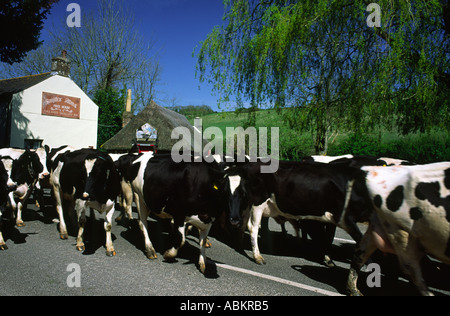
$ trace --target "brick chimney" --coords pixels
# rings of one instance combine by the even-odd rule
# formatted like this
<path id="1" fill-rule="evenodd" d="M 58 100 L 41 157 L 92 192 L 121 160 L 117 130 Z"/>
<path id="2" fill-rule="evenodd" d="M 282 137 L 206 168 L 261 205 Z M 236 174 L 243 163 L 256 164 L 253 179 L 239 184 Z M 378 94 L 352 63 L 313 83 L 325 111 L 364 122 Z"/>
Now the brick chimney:
<path id="1" fill-rule="evenodd" d="M 57 73 L 59 75 L 67 77 L 70 77 L 71 63 L 66 57 L 67 53 L 64 49 L 62 52 L 62 56 L 52 58 L 51 72 Z"/>
<path id="2" fill-rule="evenodd" d="M 127 92 L 126 106 L 123 115 L 122 122 L 123 120 L 123 126 L 121 127 L 125 127 L 131 120 L 134 116 L 131 111 L 132 111 L 131 106 L 132 108 L 132 91 L 130 88 Z"/>

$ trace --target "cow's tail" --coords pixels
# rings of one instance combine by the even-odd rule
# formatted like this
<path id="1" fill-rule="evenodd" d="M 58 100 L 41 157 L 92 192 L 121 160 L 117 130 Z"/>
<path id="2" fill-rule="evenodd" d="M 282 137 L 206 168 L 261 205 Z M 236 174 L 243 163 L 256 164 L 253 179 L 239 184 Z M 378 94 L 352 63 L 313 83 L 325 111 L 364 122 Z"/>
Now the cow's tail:
<path id="1" fill-rule="evenodd" d="M 345 213 L 348 208 L 349 203 L 351 198 L 352 193 L 354 184 L 355 184 L 355 179 L 350 179 L 347 184 L 346 195 L 345 194 L 344 207 L 343 211 L 344 215 Z"/>
<path id="2" fill-rule="evenodd" d="M 366 184 L 366 173 L 358 168 L 350 167 L 348 172 L 347 185 L 345 193 L 345 198 L 343 212 L 338 226 L 344 228 L 352 237 L 358 243 L 363 236 L 356 223 L 367 221 L 372 213 L 373 207 L 370 200 Z"/>
<path id="3" fill-rule="evenodd" d="M 346 217 L 347 219 L 347 214 L 348 208 L 352 195 L 353 187 L 355 183 L 355 179 L 350 178 L 347 182 L 345 194 L 344 204 L 339 221 L 338 220 L 337 225 L 346 231 L 349 231 L 350 228 L 348 227 Z"/>

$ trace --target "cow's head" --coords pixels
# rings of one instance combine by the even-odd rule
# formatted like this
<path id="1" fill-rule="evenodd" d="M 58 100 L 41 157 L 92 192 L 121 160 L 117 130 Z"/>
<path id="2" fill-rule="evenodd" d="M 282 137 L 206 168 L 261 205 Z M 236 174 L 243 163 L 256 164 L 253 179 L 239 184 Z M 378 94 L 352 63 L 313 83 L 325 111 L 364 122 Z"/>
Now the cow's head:
<path id="1" fill-rule="evenodd" d="M 87 176 L 84 192 L 82 198 L 84 200 L 96 201 L 104 205 L 109 200 L 115 199 L 119 192 L 119 183 L 116 168 L 111 158 L 107 155 L 102 155 L 90 159 L 86 159 L 85 164 Z"/>
<path id="2" fill-rule="evenodd" d="M 242 224 L 243 215 L 244 211 L 248 208 L 248 195 L 245 184 L 246 180 L 242 176 L 238 175 L 229 175 L 230 186 L 231 196 L 229 201 L 230 209 L 230 215 L 229 219 L 232 226 L 236 227 L 240 227 Z"/>
<path id="3" fill-rule="evenodd" d="M 45 147 L 36 149 L 36 152 L 39 157 L 40 161 L 41 164 L 43 169 L 42 170 L 39 174 L 39 180 L 48 180 L 50 175 L 49 171 L 47 167 L 47 156 L 50 150 L 48 146 L 46 145 Z"/>
<path id="4" fill-rule="evenodd" d="M 43 167 L 40 161 L 40 159 L 37 153 L 27 150 L 17 159 L 13 161 L 11 173 L 11 179 L 15 184 L 20 185 L 25 183 L 30 184 L 34 183 L 38 178 L 39 174 L 43 171 Z"/>
<path id="5" fill-rule="evenodd" d="M 249 209 L 249 197 L 247 189 L 247 182 L 246 169 L 244 165 L 237 167 L 233 167 L 227 170 L 228 177 L 230 186 L 230 193 L 231 195 L 228 203 L 230 208 L 229 219 L 230 224 L 234 227 L 241 227 L 245 211 Z"/>
<path id="6" fill-rule="evenodd" d="M 229 210 L 227 202 L 230 196 L 229 182 L 227 178 L 227 174 L 221 170 L 216 163 L 198 162 L 190 163 L 186 170 L 184 178 L 186 189 L 184 193 L 187 211 L 194 214 L 198 214 L 200 219 L 206 223 L 210 222 L 214 219 L 219 217 L 223 214 L 229 214 Z"/>

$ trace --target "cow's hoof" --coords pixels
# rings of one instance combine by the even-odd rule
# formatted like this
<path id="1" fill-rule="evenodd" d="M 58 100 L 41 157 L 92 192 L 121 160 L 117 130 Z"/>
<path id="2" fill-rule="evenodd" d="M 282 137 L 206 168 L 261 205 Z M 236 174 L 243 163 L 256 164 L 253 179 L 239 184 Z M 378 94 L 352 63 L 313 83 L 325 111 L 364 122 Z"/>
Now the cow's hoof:
<path id="1" fill-rule="evenodd" d="M 257 258 L 255 258 L 255 260 L 256 264 L 261 265 L 267 264 L 266 263 L 263 257 L 261 256 Z"/>
<path id="2" fill-rule="evenodd" d="M 60 234 L 60 239 L 65 240 L 67 240 L 69 237 L 67 233 L 63 234 Z"/>
<path id="3" fill-rule="evenodd" d="M 205 274 L 206 270 L 206 264 L 204 263 L 200 264 L 199 265 L 199 269 L 202 274 Z"/>
<path id="4" fill-rule="evenodd" d="M 157 259 L 157 255 L 155 251 L 146 251 L 146 255 L 148 259 L 152 260 L 156 260 Z"/>
<path id="5" fill-rule="evenodd" d="M 106 256 L 111 257 L 117 256 L 116 255 L 116 251 L 114 250 L 112 251 L 106 251 Z"/>
<path id="6" fill-rule="evenodd" d="M 173 262 L 175 259 L 177 255 L 177 250 L 174 248 L 172 248 L 168 250 L 164 253 L 163 259 L 164 257 L 164 260 Z"/>
<path id="7" fill-rule="evenodd" d="M 364 296 L 358 289 L 348 289 L 348 295 L 351 296 L 355 296 L 359 297 Z"/>
<path id="8" fill-rule="evenodd" d="M 7 245 L 6 244 L 4 245 L 0 245 L 0 251 L 3 251 L 8 249 Z"/>
<path id="9" fill-rule="evenodd" d="M 24 227 L 27 225 L 25 223 L 21 222 L 17 222 L 16 225 L 18 227 Z"/>
<path id="10" fill-rule="evenodd" d="M 85 246 L 84 245 L 82 246 L 78 246 L 76 247 L 77 251 L 83 252 L 84 250 L 85 252 Z"/>
<path id="11" fill-rule="evenodd" d="M 336 266 L 336 265 L 330 257 L 326 255 L 323 262 L 324 265 L 329 268 L 335 268 Z"/>

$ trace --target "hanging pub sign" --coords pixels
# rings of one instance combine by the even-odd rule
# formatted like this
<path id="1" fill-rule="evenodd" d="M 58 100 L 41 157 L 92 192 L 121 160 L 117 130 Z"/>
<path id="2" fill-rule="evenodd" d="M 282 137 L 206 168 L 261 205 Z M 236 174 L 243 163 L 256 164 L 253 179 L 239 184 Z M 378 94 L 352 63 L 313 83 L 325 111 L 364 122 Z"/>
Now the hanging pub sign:
<path id="1" fill-rule="evenodd" d="M 54 116 L 75 119 L 80 119 L 80 109 L 81 99 L 79 98 L 62 95 L 44 92 L 43 91 L 42 102 L 42 115 Z"/>
<path id="2" fill-rule="evenodd" d="M 136 137 L 138 140 L 143 139 L 151 141 L 156 141 L 157 137 L 157 130 L 149 124 L 147 123 L 143 125 L 140 129 L 136 130 Z"/>

